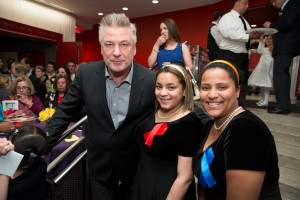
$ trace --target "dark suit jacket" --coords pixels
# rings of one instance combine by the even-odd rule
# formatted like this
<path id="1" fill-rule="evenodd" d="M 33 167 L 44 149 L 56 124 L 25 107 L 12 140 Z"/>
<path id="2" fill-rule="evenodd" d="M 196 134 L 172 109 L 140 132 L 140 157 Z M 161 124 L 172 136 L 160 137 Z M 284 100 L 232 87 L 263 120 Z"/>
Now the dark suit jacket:
<path id="1" fill-rule="evenodd" d="M 300 30 L 300 0 L 289 0 L 289 2 L 287 3 L 282 11 L 282 14 L 278 17 L 278 22 L 270 24 L 270 28 L 278 29 L 278 32 L 274 40 L 274 45 L 273 56 L 278 55 L 291 55 L 295 56 L 300 54 L 300 36 L 299 38 Z"/>
<path id="2" fill-rule="evenodd" d="M 85 66 L 80 68 L 74 81 L 54 115 L 46 126 L 45 131 L 50 133 L 50 144 L 57 140 L 62 132 L 66 129 L 69 123 L 79 115 L 83 105 L 85 105 L 88 118 L 88 122 L 87 126 L 88 132 L 87 140 L 88 156 L 88 164 L 91 175 L 102 182 L 108 181 L 113 175 L 123 182 L 131 182 L 135 173 L 139 151 L 132 135 L 137 124 L 143 120 L 149 114 L 154 112 L 155 105 L 155 72 L 152 71 L 134 62 L 133 75 L 128 111 L 127 115 L 122 124 L 115 130 L 107 102 L 106 91 L 105 64 L 103 60 L 86 64 Z"/>
<path id="3" fill-rule="evenodd" d="M 39 97 L 41 102 L 43 103 L 45 100 L 46 89 L 45 87 L 40 80 L 41 79 L 36 78 L 35 75 L 34 70 L 31 75 L 28 77 L 31 81 L 33 85 L 35 90 L 35 94 Z"/>

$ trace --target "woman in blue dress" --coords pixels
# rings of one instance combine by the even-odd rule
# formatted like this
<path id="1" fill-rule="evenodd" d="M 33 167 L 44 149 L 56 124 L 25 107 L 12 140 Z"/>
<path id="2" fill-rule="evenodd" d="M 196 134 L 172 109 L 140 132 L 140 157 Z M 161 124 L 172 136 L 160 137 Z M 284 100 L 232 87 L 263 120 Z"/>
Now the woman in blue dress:
<path id="1" fill-rule="evenodd" d="M 186 44 L 182 43 L 181 42 L 178 29 L 176 24 L 174 20 L 167 18 L 162 21 L 160 25 L 160 31 L 161 35 L 158 38 L 154 45 L 150 55 L 148 59 L 148 64 L 151 69 L 157 62 L 158 66 L 158 70 L 162 68 L 164 65 L 172 63 L 181 65 L 182 66 L 188 68 L 193 72 L 193 66 L 191 57 L 190 52 Z"/>

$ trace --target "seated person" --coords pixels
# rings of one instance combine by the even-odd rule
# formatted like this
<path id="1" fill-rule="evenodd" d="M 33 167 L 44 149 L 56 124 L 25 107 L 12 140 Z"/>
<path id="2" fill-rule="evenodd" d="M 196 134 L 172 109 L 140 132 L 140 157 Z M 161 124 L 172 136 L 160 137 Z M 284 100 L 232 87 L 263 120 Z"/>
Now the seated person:
<path id="1" fill-rule="evenodd" d="M 28 77 L 32 84 L 35 90 L 35 94 L 40 98 L 41 102 L 44 102 L 45 98 L 46 91 L 45 87 L 41 82 L 40 80 L 35 77 L 35 75 L 30 75 L 30 71 L 27 66 L 21 63 L 16 62 L 12 64 L 14 65 L 13 66 L 12 71 L 14 75 L 16 78 L 19 77 L 23 76 Z"/>
<path id="2" fill-rule="evenodd" d="M 45 68 L 43 66 L 39 65 L 38 64 L 35 68 L 35 77 L 40 81 L 41 85 L 41 91 L 43 95 L 43 99 L 40 98 L 41 102 L 44 102 L 45 98 L 47 94 L 47 90 L 45 84 L 45 80 L 46 82 L 47 78 L 45 74 Z"/>
<path id="3" fill-rule="evenodd" d="M 39 80 L 43 83 L 46 79 L 47 77 L 45 75 L 45 68 L 43 66 L 39 65 L 38 64 L 35 68 L 35 74 L 36 78 L 41 79 Z"/>
<path id="4" fill-rule="evenodd" d="M 47 139 L 46 135 L 40 128 L 30 125 L 26 125 L 17 130 L 16 136 L 15 134 L 12 139 L 12 143 L 5 138 L 0 140 L 0 156 L 6 154 L 9 150 L 14 150 L 18 153 L 23 154 L 24 156 L 21 162 L 14 175 L 13 179 L 5 175 L 0 174 L 0 200 L 9 199 L 20 199 L 41 200 L 46 199 L 47 195 L 47 186 L 46 182 L 47 166 L 45 162 L 42 158 L 46 151 L 47 147 Z"/>
<path id="5" fill-rule="evenodd" d="M 0 74 L 0 102 L 4 97 L 9 96 L 9 90 L 12 84 L 12 80 L 10 75 L 8 74 Z"/>
<path id="6" fill-rule="evenodd" d="M 26 116 L 36 117 L 36 115 L 38 116 L 40 111 L 44 110 L 44 107 L 40 100 L 38 96 L 35 95 L 35 90 L 29 78 L 22 76 L 22 77 L 15 78 L 17 79 L 13 82 L 11 89 L 10 87 L 11 96 L 7 96 L 2 100 L 18 100 L 19 102 L 18 106 L 20 111 L 21 110 L 24 112 Z"/>
<path id="7" fill-rule="evenodd" d="M 51 61 L 48 62 L 50 63 L 48 63 L 46 68 L 46 72 L 45 76 L 46 76 L 45 84 L 47 91 L 46 91 L 47 93 L 52 92 L 54 91 L 54 87 L 53 86 L 56 75 L 55 67 L 56 67 L 55 63 Z"/>
<path id="8" fill-rule="evenodd" d="M 69 79 L 71 82 L 71 75 L 68 67 L 63 65 L 58 68 L 58 73 L 56 74 L 61 75 L 66 75 Z"/>
<path id="9" fill-rule="evenodd" d="M 71 82 L 67 75 L 58 75 L 55 80 L 54 83 L 54 88 L 55 92 L 49 92 L 45 103 L 45 107 L 52 108 L 56 108 L 60 103 L 64 97 L 70 86 Z"/>

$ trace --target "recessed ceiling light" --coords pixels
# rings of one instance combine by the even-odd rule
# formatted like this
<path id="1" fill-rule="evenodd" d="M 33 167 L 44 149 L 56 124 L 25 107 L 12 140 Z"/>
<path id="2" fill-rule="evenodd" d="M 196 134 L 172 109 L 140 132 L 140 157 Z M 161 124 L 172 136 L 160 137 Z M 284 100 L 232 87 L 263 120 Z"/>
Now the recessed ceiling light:
<path id="1" fill-rule="evenodd" d="M 157 0 L 152 0 L 152 3 L 155 4 L 159 3 L 159 1 Z"/>
<path id="2" fill-rule="evenodd" d="M 121 8 L 124 10 L 128 10 L 128 8 L 126 7 Z"/>
<path id="3" fill-rule="evenodd" d="M 104 14 L 102 13 L 98 13 L 99 16 L 102 16 Z"/>
<path id="4" fill-rule="evenodd" d="M 258 26 L 254 24 L 252 25 L 251 26 L 251 27 L 255 27 Z"/>

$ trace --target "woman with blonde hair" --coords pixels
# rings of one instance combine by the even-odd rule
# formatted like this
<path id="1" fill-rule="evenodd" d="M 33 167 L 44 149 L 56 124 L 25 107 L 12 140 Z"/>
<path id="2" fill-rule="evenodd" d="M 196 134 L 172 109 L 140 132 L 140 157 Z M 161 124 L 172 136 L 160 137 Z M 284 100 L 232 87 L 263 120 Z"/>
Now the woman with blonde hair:
<path id="1" fill-rule="evenodd" d="M 12 84 L 12 80 L 10 75 L 8 74 L 0 74 L 0 100 L 1 102 L 3 98 L 7 96 L 9 96 L 9 90 Z"/>
<path id="2" fill-rule="evenodd" d="M 38 115 L 40 111 L 44 110 L 44 107 L 40 100 L 38 96 L 35 95 L 35 90 L 33 85 L 29 78 L 23 76 L 21 77 L 16 78 L 11 87 L 10 90 L 11 95 L 4 98 L 3 101 L 6 100 L 18 100 L 19 104 L 18 103 L 19 109 L 20 110 L 22 110 L 25 114 L 27 116 L 37 117 L 34 115 Z"/>

